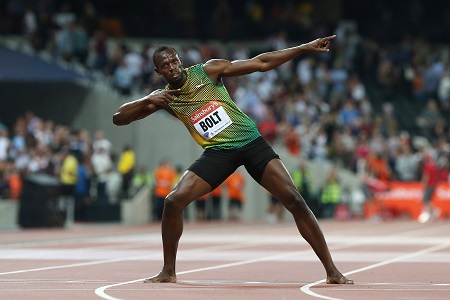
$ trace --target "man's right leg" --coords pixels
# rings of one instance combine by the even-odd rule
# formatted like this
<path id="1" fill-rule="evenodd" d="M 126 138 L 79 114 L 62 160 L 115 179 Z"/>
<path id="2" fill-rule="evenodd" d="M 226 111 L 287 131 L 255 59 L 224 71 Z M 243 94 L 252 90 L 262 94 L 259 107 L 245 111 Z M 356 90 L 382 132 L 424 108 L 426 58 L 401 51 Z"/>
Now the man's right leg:
<path id="1" fill-rule="evenodd" d="M 163 268 L 158 275 L 148 278 L 143 282 L 176 282 L 176 272 L 175 268 L 178 243 L 183 231 L 183 211 L 186 206 L 196 199 L 211 191 L 211 187 L 208 183 L 191 171 L 186 171 L 180 179 L 172 192 L 166 197 L 162 220 L 161 224 L 163 245 L 164 263 Z"/>

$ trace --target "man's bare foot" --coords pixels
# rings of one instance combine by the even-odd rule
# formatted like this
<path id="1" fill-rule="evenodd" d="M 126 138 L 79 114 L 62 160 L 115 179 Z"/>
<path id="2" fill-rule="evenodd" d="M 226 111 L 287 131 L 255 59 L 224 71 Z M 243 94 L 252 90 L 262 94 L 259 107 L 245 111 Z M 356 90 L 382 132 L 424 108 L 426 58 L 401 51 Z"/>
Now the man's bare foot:
<path id="1" fill-rule="evenodd" d="M 353 280 L 349 279 L 348 279 L 344 276 L 340 274 L 336 276 L 327 276 L 327 284 L 354 284 Z"/>
<path id="2" fill-rule="evenodd" d="M 177 278 L 175 274 L 170 274 L 163 271 L 161 271 L 158 275 L 148 278 L 144 280 L 144 283 L 175 283 L 177 280 Z"/>

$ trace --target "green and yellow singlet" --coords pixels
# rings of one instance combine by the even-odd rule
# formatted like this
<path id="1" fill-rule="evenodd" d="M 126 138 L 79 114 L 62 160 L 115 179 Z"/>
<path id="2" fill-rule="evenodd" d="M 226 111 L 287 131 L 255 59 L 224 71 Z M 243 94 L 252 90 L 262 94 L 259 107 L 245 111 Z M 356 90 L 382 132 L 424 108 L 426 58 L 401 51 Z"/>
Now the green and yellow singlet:
<path id="1" fill-rule="evenodd" d="M 255 123 L 245 114 L 238 108 L 229 95 L 224 85 L 218 86 L 206 75 L 201 64 L 199 64 L 185 69 L 187 73 L 187 79 L 179 94 L 174 95 L 174 102 L 169 104 L 170 107 L 187 128 L 189 132 L 198 144 L 205 149 L 209 148 L 216 149 L 236 149 L 241 147 L 258 138 L 260 134 Z M 167 84 L 166 89 L 171 89 Z"/>

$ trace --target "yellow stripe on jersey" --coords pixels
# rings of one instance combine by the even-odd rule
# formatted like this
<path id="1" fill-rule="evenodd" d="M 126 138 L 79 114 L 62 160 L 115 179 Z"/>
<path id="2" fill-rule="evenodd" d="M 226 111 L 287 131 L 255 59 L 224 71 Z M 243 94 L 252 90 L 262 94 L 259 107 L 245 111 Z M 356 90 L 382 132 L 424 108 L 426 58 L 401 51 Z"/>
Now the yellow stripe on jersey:
<path id="1" fill-rule="evenodd" d="M 209 148 L 218 149 L 237 149 L 247 144 L 260 136 L 260 134 L 255 123 L 245 114 L 234 103 L 224 85 L 218 86 L 206 75 L 201 64 L 199 64 L 185 69 L 187 73 L 187 79 L 179 94 L 174 95 L 174 102 L 169 104 L 170 107 L 187 128 L 189 132 L 198 144 L 205 149 Z M 165 89 L 171 89 L 167 85 Z"/>

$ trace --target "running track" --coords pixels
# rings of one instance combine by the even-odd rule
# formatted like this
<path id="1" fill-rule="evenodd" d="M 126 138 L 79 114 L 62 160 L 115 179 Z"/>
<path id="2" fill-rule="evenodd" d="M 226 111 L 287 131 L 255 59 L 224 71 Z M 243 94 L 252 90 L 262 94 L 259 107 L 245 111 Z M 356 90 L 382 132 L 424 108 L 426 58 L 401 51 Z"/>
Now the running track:
<path id="1" fill-rule="evenodd" d="M 178 254 L 178 282 L 174 284 L 156 284 L 142 283 L 143 279 L 159 272 L 162 264 L 162 250 L 159 224 L 135 226 L 77 224 L 71 229 L 36 229 L 0 231 L 0 299 L 16 300 L 35 299 L 108 299 L 113 300 L 188 299 L 248 299 L 252 300 L 281 299 L 450 299 L 450 220 L 422 224 L 412 221 L 399 221 L 373 222 L 361 221 L 320 221 L 335 261 L 340 270 L 355 281 L 354 285 L 324 285 L 325 273 L 320 263 L 310 248 L 300 236 L 291 222 L 280 224 L 256 223 L 186 223 Z"/>

